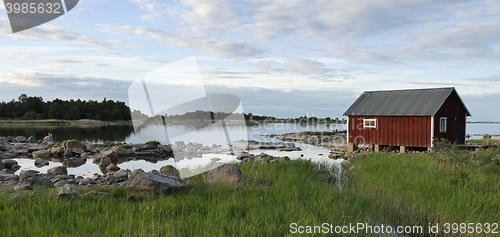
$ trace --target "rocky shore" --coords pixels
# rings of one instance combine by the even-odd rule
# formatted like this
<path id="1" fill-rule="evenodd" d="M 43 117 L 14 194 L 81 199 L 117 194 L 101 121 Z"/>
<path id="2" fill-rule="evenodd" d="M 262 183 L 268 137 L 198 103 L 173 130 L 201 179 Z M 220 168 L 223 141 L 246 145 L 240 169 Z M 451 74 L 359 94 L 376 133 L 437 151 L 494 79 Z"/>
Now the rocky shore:
<path id="1" fill-rule="evenodd" d="M 17 137 L 0 137 L 0 187 L 0 191 L 31 190 L 37 186 L 42 186 L 61 189 L 60 197 L 71 197 L 78 196 L 73 191 L 80 188 L 89 189 L 110 185 L 120 187 L 125 187 L 130 195 L 140 195 L 152 191 L 164 194 L 190 186 L 189 182 L 179 176 L 181 172 L 191 172 L 187 169 L 179 171 L 170 165 L 146 173 L 143 169 L 126 170 L 119 167 L 120 163 L 130 160 L 142 159 L 153 162 L 173 158 L 185 158 L 189 159 L 210 153 L 221 154 L 229 154 L 236 149 L 241 150 L 270 149 L 284 151 L 301 150 L 292 143 L 264 143 L 253 141 L 237 141 L 230 144 L 230 149 L 223 148 L 219 145 L 205 146 L 199 143 L 190 143 L 176 142 L 172 145 L 163 145 L 156 143 L 116 145 L 108 148 L 100 147 L 91 143 L 72 140 L 68 140 L 61 142 L 54 142 L 51 136 L 38 140 L 33 136 L 27 138 L 21 136 Z M 274 157 L 263 153 L 255 155 L 244 152 L 236 158 L 241 162 L 253 160 L 264 163 L 285 162 L 290 160 L 287 156 L 281 157 Z M 89 159 L 98 166 L 102 173 L 94 173 L 93 177 L 76 176 L 68 173 L 68 167 L 77 167 L 86 163 Z M 15 159 L 18 158 L 32 159 L 37 168 L 49 165 L 49 161 L 56 163 L 61 163 L 61 166 L 50 168 L 45 173 L 35 170 L 22 170 L 17 176 L 16 173 L 21 167 Z M 204 174 L 208 172 L 219 180 L 231 177 L 222 178 L 224 171 L 217 177 L 211 167 L 225 166 L 230 164 L 216 163 L 221 159 L 214 158 L 210 164 L 205 167 Z M 106 195 L 93 192 L 91 195 Z M 207 178 L 207 182 L 211 182 L 211 178 Z"/>

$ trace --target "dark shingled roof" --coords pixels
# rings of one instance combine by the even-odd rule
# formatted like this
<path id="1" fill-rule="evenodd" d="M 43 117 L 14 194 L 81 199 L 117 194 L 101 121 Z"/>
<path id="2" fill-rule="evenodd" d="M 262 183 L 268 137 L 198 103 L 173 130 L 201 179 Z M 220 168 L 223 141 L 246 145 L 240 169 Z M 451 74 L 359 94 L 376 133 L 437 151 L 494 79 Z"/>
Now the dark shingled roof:
<path id="1" fill-rule="evenodd" d="M 348 116 L 428 116 L 434 116 L 448 97 L 454 92 L 455 92 L 467 112 L 467 116 L 471 116 L 465 105 L 453 86 L 449 88 L 415 89 L 409 90 L 374 91 L 369 91 L 363 92 L 360 96 L 343 115 Z"/>

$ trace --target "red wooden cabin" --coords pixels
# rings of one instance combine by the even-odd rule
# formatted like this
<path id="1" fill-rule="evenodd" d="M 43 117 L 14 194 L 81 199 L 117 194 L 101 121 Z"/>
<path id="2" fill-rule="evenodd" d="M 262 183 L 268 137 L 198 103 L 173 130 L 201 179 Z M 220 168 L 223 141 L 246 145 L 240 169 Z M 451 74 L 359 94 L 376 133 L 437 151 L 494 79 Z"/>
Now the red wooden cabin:
<path id="1" fill-rule="evenodd" d="M 444 138 L 456 144 L 465 144 L 466 117 L 471 115 L 455 89 L 455 87 L 447 88 L 418 89 L 408 90 L 374 91 L 363 92 L 344 114 L 347 118 L 347 135 L 349 145 L 362 144 L 374 145 L 375 152 L 379 150 L 381 146 L 399 146 L 403 152 L 408 147 L 432 148 L 433 138 Z"/>

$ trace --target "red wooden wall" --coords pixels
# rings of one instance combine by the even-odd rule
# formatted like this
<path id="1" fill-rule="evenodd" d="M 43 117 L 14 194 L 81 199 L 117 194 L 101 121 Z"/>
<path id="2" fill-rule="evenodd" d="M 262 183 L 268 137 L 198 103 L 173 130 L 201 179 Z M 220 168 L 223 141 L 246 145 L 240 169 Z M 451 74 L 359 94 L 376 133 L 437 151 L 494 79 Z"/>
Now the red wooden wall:
<path id="1" fill-rule="evenodd" d="M 455 118 L 461 118 L 463 122 L 462 127 L 462 132 L 461 136 L 463 141 L 459 143 L 463 143 L 465 140 L 466 130 L 466 111 L 461 102 L 457 94 L 454 91 L 445 101 L 440 109 L 434 117 L 434 138 L 443 138 L 447 139 L 451 142 L 455 141 Z M 447 117 L 447 133 L 440 133 L 440 117 Z"/>
<path id="2" fill-rule="evenodd" d="M 370 144 L 386 145 L 397 146 L 422 147 L 430 147 L 431 143 L 431 116 L 349 116 L 349 143 Z M 363 128 L 363 119 L 377 119 L 377 128 Z"/>

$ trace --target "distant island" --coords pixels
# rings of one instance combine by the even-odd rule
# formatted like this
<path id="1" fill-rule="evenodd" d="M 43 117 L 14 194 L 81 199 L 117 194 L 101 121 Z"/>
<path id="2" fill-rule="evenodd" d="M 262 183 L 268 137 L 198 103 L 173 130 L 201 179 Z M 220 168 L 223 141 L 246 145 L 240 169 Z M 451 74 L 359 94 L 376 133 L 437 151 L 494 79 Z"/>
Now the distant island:
<path id="1" fill-rule="evenodd" d="M 105 98 L 100 102 L 95 100 L 87 100 L 75 99 L 66 100 L 56 99 L 52 101 L 44 101 L 42 97 L 36 96 L 29 96 L 25 94 L 21 94 L 17 100 L 13 99 L 8 102 L 0 102 L 0 124 L 54 124 L 58 123 L 83 124 L 118 123 L 122 122 L 130 123 L 132 119 L 130 109 L 124 102 L 109 100 Z M 323 118 L 303 116 L 296 118 L 279 118 L 271 116 L 257 115 L 250 113 L 232 113 L 203 111 L 199 110 L 194 112 L 190 112 L 180 115 L 169 115 L 165 117 L 169 122 L 175 124 L 179 124 L 192 121 L 210 122 L 219 121 L 227 118 L 231 115 L 243 115 L 247 124 L 260 123 L 304 123 L 317 124 L 346 123 L 346 119 L 332 118 L 329 117 Z M 152 123 L 156 123 L 163 120 L 160 115 L 150 117 L 140 111 L 133 110 L 134 119 L 138 119 Z"/>

